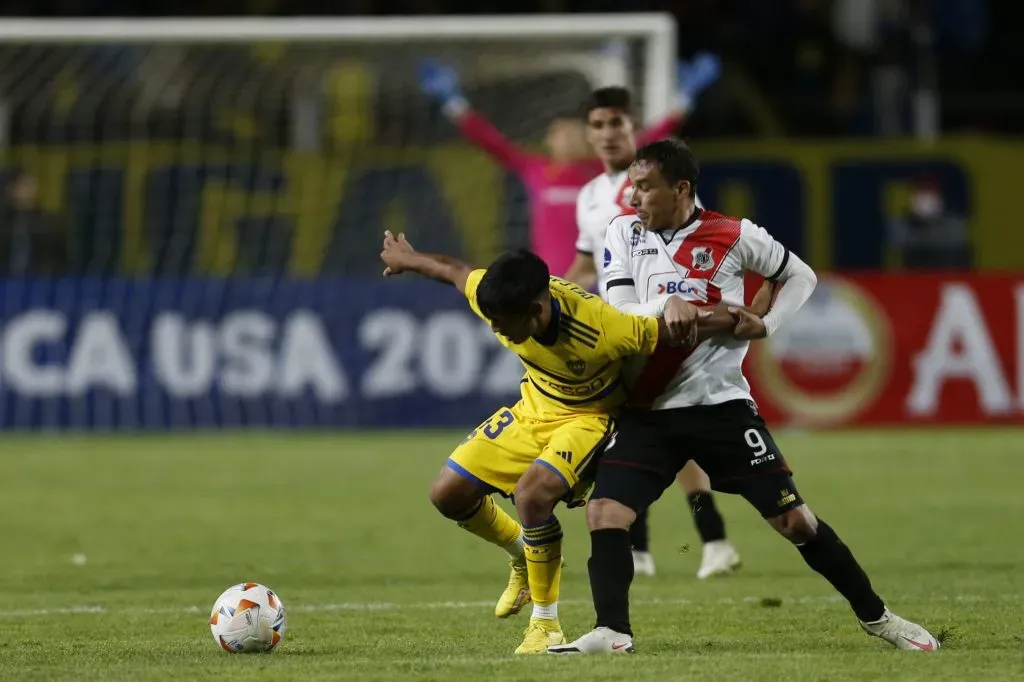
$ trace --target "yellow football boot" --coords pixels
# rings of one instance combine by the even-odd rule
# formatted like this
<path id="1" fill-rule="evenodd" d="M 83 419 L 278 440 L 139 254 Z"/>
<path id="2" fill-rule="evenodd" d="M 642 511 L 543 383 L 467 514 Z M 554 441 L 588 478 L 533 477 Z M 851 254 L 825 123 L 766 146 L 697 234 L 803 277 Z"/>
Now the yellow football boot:
<path id="1" fill-rule="evenodd" d="M 508 584 L 495 606 L 495 616 L 499 618 L 505 618 L 519 613 L 522 608 L 531 603 L 531 595 L 528 582 L 527 567 L 524 559 L 520 564 L 511 559 L 510 564 L 510 576 Z"/>
<path id="2" fill-rule="evenodd" d="M 521 645 L 514 651 L 516 655 L 545 654 L 549 646 L 554 646 L 566 643 L 558 620 L 546 620 L 533 618 L 526 630 L 524 639 Z"/>

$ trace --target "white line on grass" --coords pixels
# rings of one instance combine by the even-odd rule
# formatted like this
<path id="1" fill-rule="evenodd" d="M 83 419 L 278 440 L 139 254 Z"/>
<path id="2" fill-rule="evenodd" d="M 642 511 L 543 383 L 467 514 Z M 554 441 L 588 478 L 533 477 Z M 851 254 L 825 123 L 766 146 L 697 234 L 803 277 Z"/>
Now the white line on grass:
<path id="1" fill-rule="evenodd" d="M 435 601 L 427 602 L 349 602 L 310 604 L 300 604 L 288 607 L 289 612 L 317 613 L 422 610 L 443 610 L 480 609 L 493 607 L 493 601 Z M 121 614 L 127 615 L 184 614 L 207 614 L 210 607 L 188 606 L 159 608 L 107 607 L 99 605 L 81 605 L 81 606 L 0 611 L 0 618 L 31 617 L 46 617 L 70 615 L 98 615 Z M 630 604 L 641 606 L 731 605 L 763 603 L 765 597 L 746 596 L 734 598 L 728 597 L 712 600 L 695 600 L 682 598 L 668 599 L 633 599 Z M 918 596 L 907 595 L 893 602 L 919 600 L 936 603 L 966 602 L 1021 601 L 1022 595 L 1016 594 L 991 596 L 963 594 L 962 595 Z M 813 597 L 785 598 L 779 600 L 784 604 L 821 605 L 842 602 L 843 598 L 838 595 Z M 560 600 L 563 605 L 591 605 L 589 600 Z"/>

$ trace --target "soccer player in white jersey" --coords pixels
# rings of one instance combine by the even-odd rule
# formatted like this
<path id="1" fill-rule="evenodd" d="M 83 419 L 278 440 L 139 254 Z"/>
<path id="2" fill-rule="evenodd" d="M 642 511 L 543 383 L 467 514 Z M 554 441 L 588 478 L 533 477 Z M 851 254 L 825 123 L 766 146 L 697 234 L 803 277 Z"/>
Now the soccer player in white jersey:
<path id="1" fill-rule="evenodd" d="M 631 110 L 630 91 L 620 87 L 607 87 L 593 91 L 586 105 L 587 137 L 603 164 L 605 172 L 595 177 L 583 187 L 578 196 L 576 209 L 578 233 L 576 258 L 565 278 L 606 296 L 604 272 L 607 258 L 604 242 L 609 222 L 618 215 L 635 213 L 629 202 L 632 189 L 627 169 L 635 156 L 637 146 Z M 695 462 L 690 462 L 680 473 L 679 482 L 688 499 L 694 522 L 702 543 L 702 559 L 696 576 L 701 579 L 730 573 L 740 565 L 740 557 L 726 536 L 724 521 L 715 504 L 708 477 Z M 637 575 L 653 575 L 656 569 L 649 548 L 648 518 L 646 510 L 639 514 L 630 531 L 634 569 Z"/>
<path id="2" fill-rule="evenodd" d="M 677 140 L 664 140 L 640 148 L 629 172 L 635 189 L 630 201 L 637 214 L 614 219 L 608 228 L 607 245 L 612 258 L 606 271 L 609 302 L 626 313 L 657 316 L 671 290 L 698 305 L 742 304 L 744 271 L 752 270 L 781 285 L 770 310 L 762 317 L 732 307 L 738 322 L 733 337 L 719 337 L 694 347 L 638 359 L 628 376 L 636 409 L 622 411 L 616 435 L 599 464 L 594 491 L 587 506 L 592 548 L 588 565 L 597 618 L 596 629 L 570 644 L 548 648 L 550 653 L 617 653 L 634 651 L 627 595 L 633 575 L 628 530 L 636 514 L 659 498 L 688 460 L 695 459 L 709 475 L 716 490 L 744 496 L 780 534 L 794 544 L 809 567 L 823 576 L 849 603 L 863 629 L 903 650 L 934 651 L 940 642 L 924 628 L 890 612 L 849 549 L 830 526 L 815 515 L 804 502 L 783 456 L 757 411 L 741 368 L 750 339 L 763 338 L 777 329 L 804 304 L 817 284 L 813 271 L 762 228 L 746 219 L 731 218 L 695 207 L 694 201 L 699 166 L 689 147 Z"/>

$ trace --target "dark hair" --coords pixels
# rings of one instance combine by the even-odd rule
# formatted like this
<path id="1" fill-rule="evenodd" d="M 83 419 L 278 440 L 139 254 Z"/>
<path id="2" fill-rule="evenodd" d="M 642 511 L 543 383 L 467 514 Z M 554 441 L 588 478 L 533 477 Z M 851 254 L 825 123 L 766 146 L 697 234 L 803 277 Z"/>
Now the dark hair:
<path id="1" fill-rule="evenodd" d="M 628 115 L 632 115 L 632 109 L 631 94 L 626 88 L 614 86 L 600 88 L 592 91 L 585 104 L 585 109 L 582 116 L 586 118 L 592 110 L 600 108 L 609 108 L 621 110 Z"/>
<path id="2" fill-rule="evenodd" d="M 539 256 L 525 249 L 521 249 L 516 251 L 502 255 L 488 267 L 478 286 L 476 296 L 480 311 L 488 318 L 504 315 L 517 315 L 527 313 L 530 304 L 542 296 L 549 288 L 550 275 L 547 265 Z"/>
<path id="3" fill-rule="evenodd" d="M 671 186 L 685 180 L 690 182 L 690 197 L 695 196 L 697 183 L 699 176 L 699 164 L 694 154 L 685 142 L 674 138 L 668 138 L 644 145 L 637 150 L 634 163 L 647 163 L 656 165 L 664 178 Z"/>

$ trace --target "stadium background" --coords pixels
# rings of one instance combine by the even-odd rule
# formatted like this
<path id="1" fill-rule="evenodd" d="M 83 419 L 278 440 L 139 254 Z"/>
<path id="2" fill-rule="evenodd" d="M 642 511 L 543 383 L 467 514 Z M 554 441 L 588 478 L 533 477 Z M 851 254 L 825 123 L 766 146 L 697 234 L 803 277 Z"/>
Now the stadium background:
<path id="1" fill-rule="evenodd" d="M 516 369 L 448 291 L 419 283 L 381 281 L 377 254 L 383 228 L 406 232 L 418 247 L 485 263 L 502 249 L 527 243 L 527 207 L 521 183 L 460 137 L 415 83 L 415 62 L 426 55 L 449 60 L 464 73 L 469 100 L 517 143 L 538 150 L 549 118 L 577 109 L 606 46 L 599 41 L 365 44 L 254 41 L 238 43 L 25 42 L 14 35 L 0 45 L 5 206 L 2 251 L 5 353 L 0 384 L 0 423 L 9 428 L 96 427 L 469 425 L 517 392 Z M 1022 98 L 1002 76 L 1020 56 L 999 17 L 1006 4 L 936 0 L 909 3 L 777 2 L 606 3 L 608 10 L 667 9 L 677 12 L 679 57 L 714 49 L 727 66 L 681 132 L 702 158 L 701 197 L 716 210 L 754 218 L 820 270 L 851 276 L 824 287 L 806 320 L 832 311 L 850 333 L 832 339 L 829 324 L 797 324 L 793 333 L 754 354 L 751 370 L 771 416 L 795 422 L 1018 419 L 1024 410 L 1020 299 L 1014 277 L 986 280 L 986 272 L 1012 273 L 1024 266 L 1024 237 L 1013 226 Z M 891 236 L 917 193 L 930 187 L 945 200 L 940 220 L 951 229 L 923 246 L 903 246 Z M 943 301 L 971 306 L 987 337 L 963 339 L 940 326 Z M 131 15 L 124 3 L 25 4 L 38 15 Z M 380 14 L 458 12 L 457 2 L 347 5 Z M 647 72 L 638 43 L 620 42 L 633 58 L 621 72 L 641 94 Z M 570 2 L 488 7 L 487 11 L 573 10 Z M 316 6 L 268 3 L 249 11 L 305 15 Z M 938 379 L 903 373 L 924 351 Z M 957 282 L 967 288 L 961 301 L 946 294 Z M 213 4 L 199 13 L 230 12 L 230 3 Z M 920 303 L 903 311 L 901 291 Z M 996 370 L 977 368 L 994 353 Z M 174 5 L 166 13 L 189 14 L 190 7 Z"/>
<path id="2" fill-rule="evenodd" d="M 1024 507 L 1020 422 L 1024 413 L 1024 246 L 1017 222 L 1024 97 L 1018 86 L 1024 45 L 1006 0 L 612 0 L 257 2 L 16 1 L 0 9 L 0 128 L 0 541 L 0 679 L 558 680 L 1020 680 L 1024 546 L 1015 541 Z M 726 580 L 698 581 L 699 543 L 683 494 L 668 490 L 650 515 L 657 576 L 633 582 L 631 600 L 640 655 L 607 660 L 513 658 L 525 620 L 490 616 L 507 571 L 504 554 L 469 537 L 431 509 L 426 491 L 448 453 L 494 406 L 514 399 L 521 370 L 453 291 L 425 281 L 381 279 L 378 251 L 382 229 L 406 230 L 419 248 L 443 250 L 480 263 L 527 238 L 526 196 L 518 181 L 465 141 L 418 88 L 414 63 L 428 54 L 456 65 L 470 100 L 516 142 L 539 150 L 548 117 L 574 110 L 594 81 L 631 80 L 646 123 L 656 116 L 642 41 L 597 39 L 330 41 L 161 41 L 32 39 L 49 25 L 14 23 L 27 17 L 200 16 L 259 14 L 281 29 L 288 13 L 423 17 L 467 13 L 508 25 L 504 12 L 570 29 L 583 22 L 550 11 L 613 11 L 618 24 L 645 10 L 673 13 L 679 57 L 718 51 L 725 67 L 681 132 L 704 161 L 701 196 L 713 208 L 758 219 L 823 274 L 814 300 L 769 343 L 754 344 L 747 368 L 775 437 L 814 511 L 840 532 L 893 610 L 947 636 L 938 656 L 902 656 L 861 632 L 845 603 L 741 499 L 715 497 L 745 566 Z M 207 621 L 216 594 L 243 580 L 271 586 L 290 610 L 289 632 L 272 657 L 230 657 L 211 641 Z M 558 510 L 567 550 L 559 613 L 567 637 L 592 626 L 585 513 Z M 945 202 L 913 241 L 902 219 L 938 194 Z"/>

